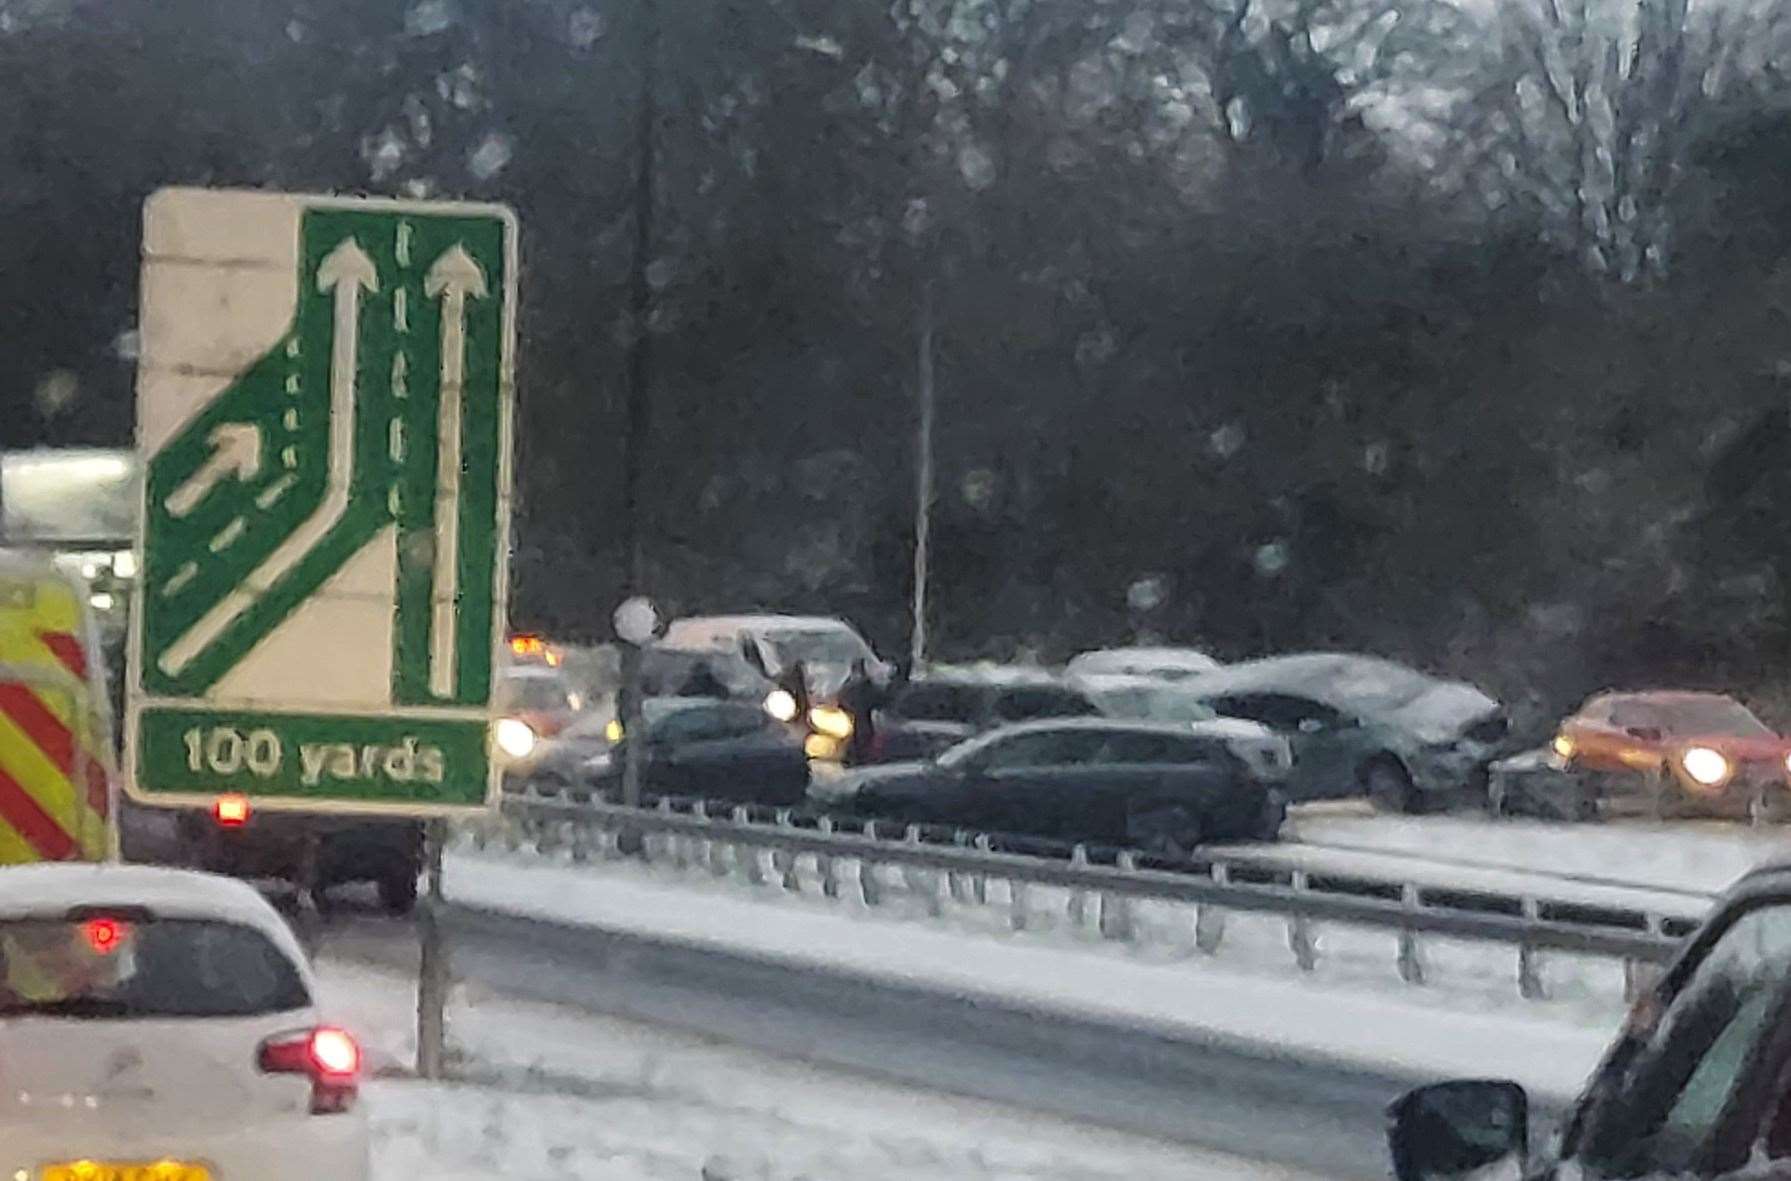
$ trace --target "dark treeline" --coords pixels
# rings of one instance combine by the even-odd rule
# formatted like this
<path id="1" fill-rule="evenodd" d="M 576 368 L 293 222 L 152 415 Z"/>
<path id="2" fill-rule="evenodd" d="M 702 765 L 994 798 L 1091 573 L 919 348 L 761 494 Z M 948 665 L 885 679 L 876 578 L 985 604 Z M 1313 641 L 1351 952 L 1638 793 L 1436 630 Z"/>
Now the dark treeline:
<path id="1" fill-rule="evenodd" d="M 1711 679 L 1774 689 L 1791 643 L 1791 81 L 1791 7 L 1759 0 L 1520 0 L 1463 7 L 1423 0 L 696 0 L 474 0 L 0 0 L 0 445 L 128 440 L 137 210 L 146 192 L 172 182 L 505 199 L 526 228 L 517 618 L 562 631 L 597 634 L 622 588 L 621 445 L 642 50 L 657 39 L 653 346 L 648 588 L 674 610 L 769 605 L 849 613 L 891 651 L 903 646 L 911 560 L 918 342 L 932 316 L 939 412 L 934 624 L 940 655 L 1059 654 L 1145 630 L 1235 655 L 1300 645 L 1365 647 L 1474 677 L 1511 696 L 1567 697 L 1600 683 Z M 1162 603 L 1134 614 L 1126 591 L 1153 578 Z"/>

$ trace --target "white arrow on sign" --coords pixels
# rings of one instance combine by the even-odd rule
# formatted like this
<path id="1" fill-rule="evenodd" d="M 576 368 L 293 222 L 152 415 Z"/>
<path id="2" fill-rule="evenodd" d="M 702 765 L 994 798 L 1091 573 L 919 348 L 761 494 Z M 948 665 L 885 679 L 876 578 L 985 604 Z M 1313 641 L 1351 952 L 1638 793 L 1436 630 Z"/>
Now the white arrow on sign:
<path id="1" fill-rule="evenodd" d="M 330 381 L 330 409 L 327 488 L 325 497 L 314 512 L 236 588 L 231 591 L 166 649 L 158 662 L 169 676 L 178 675 L 284 574 L 313 549 L 344 515 L 350 503 L 359 341 L 359 311 L 361 294 L 378 290 L 378 274 L 372 260 L 353 237 L 344 238 L 318 266 L 316 287 L 320 293 L 335 292 Z"/>
<path id="2" fill-rule="evenodd" d="M 466 341 L 466 305 L 468 298 L 484 298 L 489 292 L 483 271 L 462 245 L 457 243 L 437 258 L 425 276 L 424 294 L 441 300 L 440 359 L 437 474 L 434 514 L 434 545 L 430 688 L 436 696 L 452 696 L 456 683 L 456 650 L 459 484 L 462 461 L 462 428 Z"/>
<path id="3" fill-rule="evenodd" d="M 214 429 L 209 437 L 213 450 L 211 456 L 166 499 L 165 506 L 172 516 L 179 518 L 190 514 L 226 476 L 233 475 L 240 481 L 252 480 L 260 472 L 261 436 L 258 425 L 245 423 L 226 423 Z"/>

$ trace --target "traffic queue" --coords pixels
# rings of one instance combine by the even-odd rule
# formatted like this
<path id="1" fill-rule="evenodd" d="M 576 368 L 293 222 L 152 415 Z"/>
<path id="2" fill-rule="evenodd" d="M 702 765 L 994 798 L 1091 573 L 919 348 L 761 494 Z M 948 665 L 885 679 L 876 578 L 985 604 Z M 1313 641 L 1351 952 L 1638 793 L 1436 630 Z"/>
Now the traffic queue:
<path id="1" fill-rule="evenodd" d="M 1192 841 L 1266 839 L 1273 832 L 1260 818 L 1292 803 L 1358 797 L 1393 815 L 1462 810 L 1574 820 L 1629 814 L 1777 819 L 1791 802 L 1791 745 L 1739 702 L 1723 695 L 1677 691 L 1600 693 L 1557 724 L 1541 744 L 1527 749 L 1498 701 L 1473 684 L 1442 679 L 1380 657 L 1347 653 L 1297 653 L 1224 664 L 1198 649 L 1144 646 L 1083 652 L 1058 670 L 1029 665 L 935 665 L 904 676 L 840 618 L 764 614 L 697 617 L 673 621 L 643 653 L 645 793 L 794 808 L 858 818 L 974 826 L 1092 841 L 1183 847 Z M 519 704 L 545 674 L 538 654 L 517 660 L 511 676 L 519 707 L 499 732 L 510 790 L 617 794 L 629 743 L 614 715 L 599 710 L 543 726 Z M 1201 816 L 1176 820 L 1179 840 L 1136 818 L 1156 806 L 1118 787 L 1120 803 L 1101 803 L 1112 784 L 1150 781 L 1168 808 Z M 1196 801 L 1215 792 L 1267 801 L 1234 811 L 1256 821 L 1226 820 Z M 1071 822 L 1054 816 L 1052 781 L 1080 784 Z M 999 785 L 1023 780 L 1029 786 L 1005 806 Z M 579 697 L 569 680 L 548 695 Z"/>
<path id="2" fill-rule="evenodd" d="M 1289 802 L 1366 794 L 1396 811 L 1426 811 L 1485 788 L 1474 777 L 1501 749 L 1507 727 L 1499 704 L 1471 686 L 1441 680 L 1375 657 L 1316 653 L 1227 666 L 1190 649 L 1138 648 L 1085 653 L 1060 672 L 1019 666 L 935 666 L 904 678 L 845 621 L 822 617 L 742 615 L 676 619 L 643 654 L 641 764 L 643 797 L 695 796 L 726 804 L 764 804 L 859 820 L 946 825 L 991 833 L 1184 854 L 1207 842 L 1274 839 Z M 617 794 L 632 742 L 614 714 L 591 713 L 554 734 L 536 733 L 519 710 L 504 725 L 509 789 L 571 795 Z M 517 667 L 512 680 L 519 687 L 540 674 Z"/>

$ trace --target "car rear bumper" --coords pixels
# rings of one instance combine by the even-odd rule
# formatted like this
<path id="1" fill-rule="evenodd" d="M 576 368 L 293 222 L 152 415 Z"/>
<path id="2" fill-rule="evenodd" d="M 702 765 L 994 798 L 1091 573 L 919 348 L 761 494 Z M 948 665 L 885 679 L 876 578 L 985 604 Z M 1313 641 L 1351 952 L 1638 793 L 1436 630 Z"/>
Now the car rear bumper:
<path id="1" fill-rule="evenodd" d="M 209 1168 L 214 1181 L 365 1181 L 370 1177 L 368 1122 L 363 1110 L 328 1116 L 294 1115 L 237 1126 L 222 1118 L 200 1129 L 162 1128 L 147 1120 L 133 1126 L 111 1126 L 91 1111 L 62 1122 L 0 1123 L 0 1178 L 26 1177 L 36 1181 L 45 1163 L 88 1160 L 122 1163 L 151 1163 L 165 1158 L 200 1163 Z"/>

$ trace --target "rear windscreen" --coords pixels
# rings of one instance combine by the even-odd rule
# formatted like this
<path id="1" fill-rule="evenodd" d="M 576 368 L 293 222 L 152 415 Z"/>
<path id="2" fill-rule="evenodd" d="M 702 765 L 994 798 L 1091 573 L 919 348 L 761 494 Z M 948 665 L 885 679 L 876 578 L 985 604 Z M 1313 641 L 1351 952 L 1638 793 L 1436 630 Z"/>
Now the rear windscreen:
<path id="1" fill-rule="evenodd" d="M 162 918 L 142 921 L 104 915 L 89 918 L 0 920 L 0 1017 L 30 1015 L 103 1018 L 252 1016 L 304 1008 L 311 1002 L 296 964 L 264 934 L 248 926 L 208 920 Z"/>

